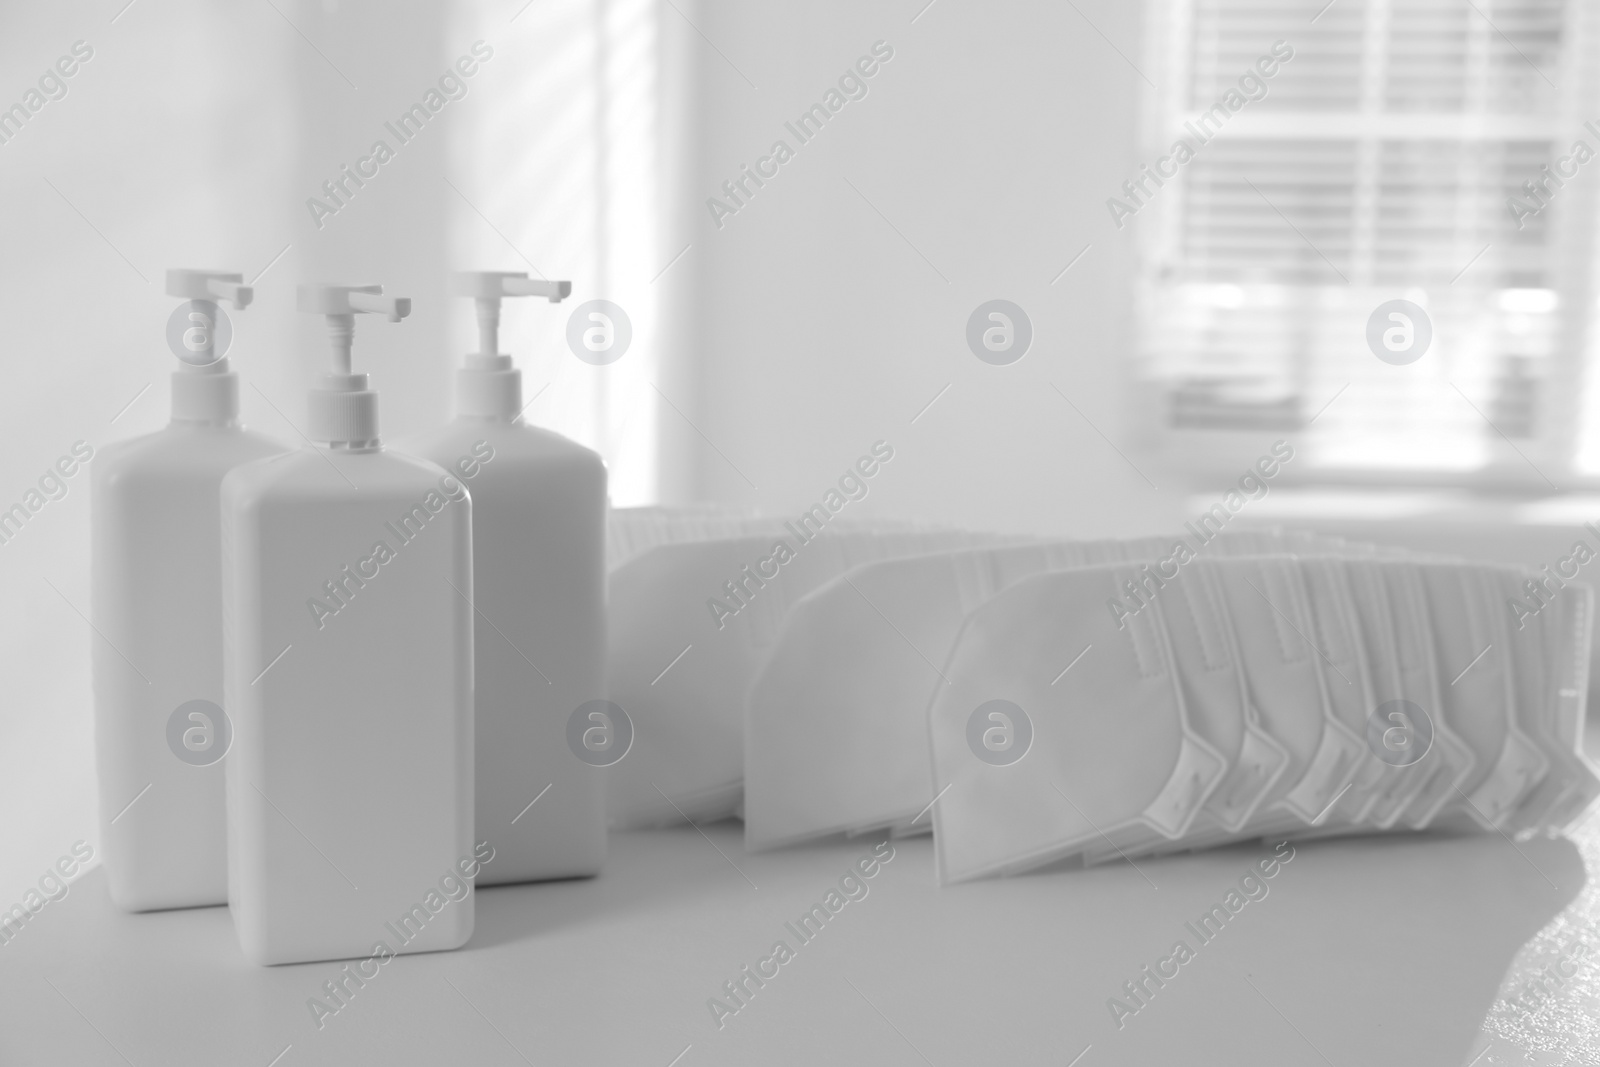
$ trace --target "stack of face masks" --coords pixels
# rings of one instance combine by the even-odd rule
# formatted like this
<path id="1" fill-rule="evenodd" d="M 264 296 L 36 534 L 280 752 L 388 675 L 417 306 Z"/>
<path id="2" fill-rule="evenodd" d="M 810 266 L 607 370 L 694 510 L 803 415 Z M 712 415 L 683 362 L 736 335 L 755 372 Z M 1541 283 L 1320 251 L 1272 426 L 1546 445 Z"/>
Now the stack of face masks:
<path id="1" fill-rule="evenodd" d="M 770 848 L 840 831 L 854 834 L 928 831 L 931 799 L 926 710 L 935 684 L 944 685 L 942 666 L 968 613 L 1007 587 L 1034 575 L 1116 560 L 1160 559 L 1170 551 L 1171 541 L 1148 540 L 1028 544 L 884 561 L 853 571 L 797 603 L 786 618 L 784 631 L 751 691 L 746 718 L 746 761 L 750 768 L 745 817 L 747 845 Z M 1221 556 L 1344 546 L 1342 541 L 1250 533 L 1221 533 L 1207 549 Z M 1274 744 L 1251 722 L 1244 727 L 1245 752 L 1254 761 L 1273 759 Z M 1201 627 L 1215 662 L 1221 638 L 1213 628 Z"/>
<path id="2" fill-rule="evenodd" d="M 1525 597 L 1524 575 L 1514 569 L 1417 558 L 1309 535 L 1220 534 L 1202 557 L 1175 559 L 1170 541 L 1005 546 L 881 562 L 847 572 L 795 604 L 750 693 L 745 733 L 747 843 L 777 846 L 828 833 L 933 829 L 943 881 L 1019 871 L 1073 857 L 1096 862 L 1252 838 L 1476 826 L 1515 835 L 1565 827 L 1600 793 L 1600 781 L 1580 754 L 1592 606 L 1587 591 L 1571 587 L 1545 596 L 1540 612 L 1517 619 L 1506 600 Z"/>

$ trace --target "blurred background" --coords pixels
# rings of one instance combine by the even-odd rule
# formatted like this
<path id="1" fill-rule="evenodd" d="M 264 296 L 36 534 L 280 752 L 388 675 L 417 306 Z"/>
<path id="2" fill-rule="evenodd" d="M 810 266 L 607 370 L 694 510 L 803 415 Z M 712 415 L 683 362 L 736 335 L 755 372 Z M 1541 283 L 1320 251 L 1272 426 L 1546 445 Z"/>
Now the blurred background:
<path id="1" fill-rule="evenodd" d="M 416 307 L 404 324 L 361 323 L 354 358 L 381 391 L 386 438 L 445 420 L 453 368 L 474 343 L 470 304 L 447 295 L 449 270 L 502 269 L 573 280 L 573 303 L 606 298 L 627 310 L 634 336 L 624 357 L 602 368 L 574 359 L 565 340 L 569 307 L 510 301 L 501 338 L 525 370 L 528 416 L 603 452 L 616 505 L 715 501 L 782 513 L 806 507 L 876 439 L 897 452 L 858 513 L 1021 533 L 1085 538 L 1167 532 L 1206 507 L 1279 439 L 1296 455 L 1241 521 L 1315 526 L 1338 534 L 1531 564 L 1554 563 L 1600 512 L 1600 383 L 1593 374 L 1600 124 L 1597 7 L 1572 0 L 1054 0 L 735 3 L 724 0 L 244 0 L 66 0 L 0 5 L 0 108 L 0 184 L 0 319 L 7 334 L 0 404 L 0 508 L 18 501 L 61 454 L 155 429 L 167 419 L 166 267 L 237 269 L 258 288 L 255 306 L 233 316 L 246 422 L 299 444 L 306 384 L 322 358 L 321 322 L 293 311 L 300 280 L 378 282 Z M 1 881 L 22 884 L 95 825 L 88 654 L 87 474 L 0 548 Z M 1034 335 L 1025 357 L 1002 367 L 976 359 L 965 337 L 974 308 L 997 298 L 1024 308 Z M 1424 309 L 1432 339 L 1421 359 L 1395 366 L 1367 342 L 1369 317 L 1395 298 Z M 888 52 L 864 87 L 803 142 L 789 129 L 866 57 Z M 386 128 L 473 55 L 476 69 L 403 144 Z M 382 139 L 395 153 L 352 194 L 325 191 Z M 758 186 L 743 178 L 782 139 L 794 153 Z M 62 57 L 84 53 L 71 76 L 42 82 Z M 1243 83 L 1248 97 L 1238 109 L 1212 107 Z M 1171 161 L 1179 137 L 1195 146 L 1192 160 Z"/>

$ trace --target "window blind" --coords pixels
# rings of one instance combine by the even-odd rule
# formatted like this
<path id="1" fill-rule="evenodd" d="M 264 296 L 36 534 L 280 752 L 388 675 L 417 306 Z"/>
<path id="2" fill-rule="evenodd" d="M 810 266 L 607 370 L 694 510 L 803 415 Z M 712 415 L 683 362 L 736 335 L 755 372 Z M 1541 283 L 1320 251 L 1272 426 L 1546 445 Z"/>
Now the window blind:
<path id="1" fill-rule="evenodd" d="M 1584 405 L 1578 395 L 1593 295 L 1587 284 L 1600 159 L 1587 164 L 1519 227 L 1507 204 L 1582 139 L 1600 151 L 1600 138 L 1584 130 L 1584 65 L 1593 65 L 1591 16 L 1565 0 L 1338 0 L 1326 7 L 1289 0 L 1165 0 L 1155 5 L 1154 87 L 1144 140 L 1148 152 L 1163 153 L 1279 40 L 1295 53 L 1267 83 L 1267 95 L 1236 113 L 1142 212 L 1141 367 L 1163 401 L 1162 426 L 1167 435 L 1229 430 L 1297 432 L 1310 466 L 1331 470 L 1468 472 L 1502 464 L 1534 480 L 1574 466 Z M 1424 307 L 1434 332 L 1426 357 L 1402 368 L 1379 361 L 1365 343 L 1367 318 L 1380 304 L 1400 297 Z"/>

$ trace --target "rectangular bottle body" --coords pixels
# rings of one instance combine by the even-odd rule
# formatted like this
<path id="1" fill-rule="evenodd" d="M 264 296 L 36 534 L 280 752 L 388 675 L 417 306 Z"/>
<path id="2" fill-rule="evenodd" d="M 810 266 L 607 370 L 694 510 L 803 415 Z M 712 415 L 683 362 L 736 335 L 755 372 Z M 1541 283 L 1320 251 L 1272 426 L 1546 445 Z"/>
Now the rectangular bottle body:
<path id="1" fill-rule="evenodd" d="M 477 837 L 494 847 L 496 860 L 484 869 L 480 884 L 500 884 L 598 874 L 606 856 L 605 769 L 577 757 L 569 744 L 568 723 L 581 704 L 605 697 L 604 519 L 606 504 L 606 471 L 598 454 L 546 430 L 500 421 L 460 418 L 446 427 L 398 446 L 434 461 L 461 480 L 473 497 L 475 599 L 480 621 L 476 651 L 477 763 Z"/>
<path id="2" fill-rule="evenodd" d="M 230 732 L 224 711 L 219 499 L 221 481 L 233 466 L 283 451 L 277 443 L 234 427 L 177 426 L 101 449 L 94 464 L 91 509 L 91 602 L 96 751 L 101 832 L 111 897 L 121 909 L 133 911 L 225 904 L 227 888 L 223 764 Z"/>
<path id="3" fill-rule="evenodd" d="M 236 470 L 223 487 L 226 684 L 235 720 L 235 742 L 227 763 L 230 908 L 245 956 L 259 965 L 371 956 L 380 943 L 396 953 L 456 948 L 471 935 L 474 905 L 457 864 L 473 859 L 473 614 L 464 594 L 471 588 L 471 502 L 441 490 L 442 471 L 421 461 L 384 452 L 305 451 Z"/>

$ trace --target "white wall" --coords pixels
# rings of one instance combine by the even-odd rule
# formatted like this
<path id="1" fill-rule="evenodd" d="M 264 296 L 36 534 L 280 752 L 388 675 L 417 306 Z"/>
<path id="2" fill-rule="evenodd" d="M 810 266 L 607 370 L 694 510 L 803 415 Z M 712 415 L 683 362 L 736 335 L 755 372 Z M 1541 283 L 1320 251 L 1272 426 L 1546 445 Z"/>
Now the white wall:
<path id="1" fill-rule="evenodd" d="M 97 446 L 160 426 L 167 418 L 167 375 L 175 363 L 163 340 L 164 323 L 175 302 L 163 295 L 166 266 L 215 266 L 255 273 L 289 241 L 290 207 L 281 196 L 293 158 L 293 83 L 282 74 L 289 29 L 266 4 L 229 11 L 195 0 L 131 7 L 74 1 L 48 4 L 9 3 L 0 9 L 0 103 L 14 103 L 74 41 L 86 41 L 94 56 L 72 76 L 66 97 L 46 104 L 0 152 L 0 318 L 5 330 L 0 397 L 0 500 L 12 505 L 76 439 Z M 45 506 L 0 553 L 0 671 L 5 695 L 0 708 L 0 898 L 12 900 L 78 837 L 97 843 L 90 701 L 87 558 L 88 470 L 72 477 L 66 497 Z M 275 318 L 254 308 L 240 314 L 232 360 L 270 395 L 293 398 L 294 369 L 278 357 L 292 337 L 292 314 Z M 243 406 L 247 421 L 276 435 L 290 432 L 256 393 L 247 390 Z M 262 285 L 286 285 L 293 274 L 280 262 Z"/>
<path id="2" fill-rule="evenodd" d="M 697 65 L 697 144 L 687 201 L 670 209 L 694 245 L 682 264 L 697 280 L 691 341 L 696 376 L 683 417 L 662 411 L 663 434 L 692 476 L 664 483 L 668 497 L 723 499 L 789 511 L 809 504 L 875 439 L 888 439 L 897 452 L 866 503 L 878 513 L 1007 530 L 1091 536 L 1172 526 L 1180 498 L 1153 489 L 1093 428 L 1118 441 L 1126 419 L 1121 390 L 1130 335 L 1132 242 L 1110 225 L 1103 203 L 1134 168 L 1140 76 L 1086 20 L 1139 63 L 1139 5 L 1109 0 L 991 4 L 912 0 L 862 5 L 831 0 L 805 4 L 680 3 L 662 14 L 663 33 Z M 1008 367 L 987 366 L 972 355 L 963 339 L 967 317 L 979 303 L 998 296 L 1019 303 L 1034 321 L 1035 341 L 1024 359 Z M 860 100 L 851 101 L 804 147 L 785 128 L 880 39 L 895 49 Z M 794 158 L 719 229 L 704 202 L 777 140 L 798 149 Z M 1051 282 L 1088 243 L 1093 246 L 1064 277 Z M 952 388 L 912 424 L 913 417 L 949 383 Z"/>

